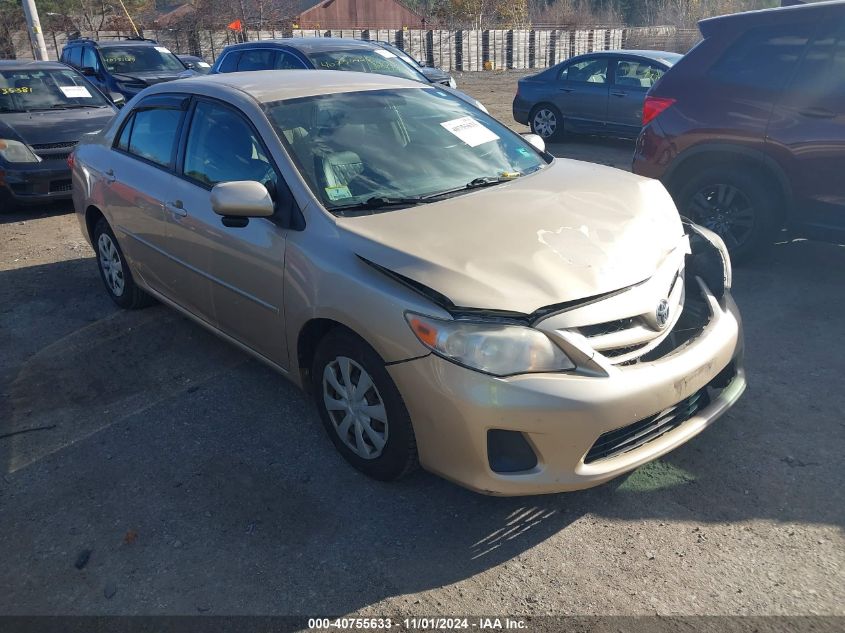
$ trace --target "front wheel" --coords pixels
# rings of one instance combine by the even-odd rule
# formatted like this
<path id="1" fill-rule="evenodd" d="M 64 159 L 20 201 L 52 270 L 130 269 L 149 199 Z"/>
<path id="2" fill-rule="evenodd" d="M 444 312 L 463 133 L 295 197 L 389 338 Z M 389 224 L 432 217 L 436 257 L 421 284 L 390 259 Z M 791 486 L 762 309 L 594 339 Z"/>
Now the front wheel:
<path id="1" fill-rule="evenodd" d="M 548 141 L 556 139 L 560 137 L 563 129 L 563 119 L 561 114 L 558 109 L 550 105 L 539 105 L 532 110 L 530 117 L 530 128 L 533 133 Z"/>
<path id="2" fill-rule="evenodd" d="M 771 187 L 767 187 L 762 178 L 739 168 L 711 167 L 704 170 L 690 178 L 682 187 L 677 200 L 681 214 L 718 234 L 724 241 L 735 261 L 747 260 L 771 244 L 778 226 L 779 202 Z"/>
<path id="3" fill-rule="evenodd" d="M 414 470 L 418 462 L 415 438 L 409 414 L 398 390 L 377 353 L 359 338 L 343 330 L 336 330 L 329 333 L 319 344 L 312 369 L 315 402 L 325 429 L 336 448 L 351 465 L 369 476 L 382 481 L 395 480 Z"/>

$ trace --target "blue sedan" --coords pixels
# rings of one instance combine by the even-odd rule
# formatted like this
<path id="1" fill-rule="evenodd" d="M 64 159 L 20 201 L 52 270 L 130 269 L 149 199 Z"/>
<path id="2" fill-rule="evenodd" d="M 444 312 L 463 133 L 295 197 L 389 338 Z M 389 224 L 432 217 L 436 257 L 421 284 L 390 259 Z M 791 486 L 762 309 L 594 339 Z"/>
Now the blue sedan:
<path id="1" fill-rule="evenodd" d="M 532 131 L 548 141 L 558 138 L 565 132 L 571 132 L 635 138 L 640 132 L 644 96 L 651 86 L 683 56 L 676 53 L 657 51 L 606 51 L 573 57 L 538 74 L 521 79 L 513 103 L 513 116 L 516 121 L 530 126 Z"/>

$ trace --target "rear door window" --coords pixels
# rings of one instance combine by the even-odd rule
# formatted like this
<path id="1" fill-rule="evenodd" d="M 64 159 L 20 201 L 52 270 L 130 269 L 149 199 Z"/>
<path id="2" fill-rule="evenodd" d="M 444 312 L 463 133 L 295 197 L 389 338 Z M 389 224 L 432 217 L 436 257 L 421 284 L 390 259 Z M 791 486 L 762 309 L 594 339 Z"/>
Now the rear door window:
<path id="1" fill-rule="evenodd" d="M 283 51 L 278 51 L 277 57 L 275 63 L 274 69 L 304 69 L 305 65 L 298 59 L 291 54 Z"/>
<path id="2" fill-rule="evenodd" d="M 762 27 L 749 30 L 739 37 L 712 67 L 709 74 L 718 81 L 776 92 L 780 91 L 791 76 L 803 54 L 812 33 L 812 25 L 808 23 L 797 23 Z"/>
<path id="3" fill-rule="evenodd" d="M 173 163 L 176 146 L 184 113 L 184 100 L 178 97 L 169 97 L 165 95 L 154 95 L 139 104 L 138 108 L 126 119 L 114 147 L 158 166 L 168 167 Z"/>
<path id="4" fill-rule="evenodd" d="M 68 55 L 68 63 L 78 68 L 81 67 L 82 55 L 82 46 L 75 46 L 70 49 Z"/>
<path id="5" fill-rule="evenodd" d="M 820 25 L 819 30 L 807 48 L 806 54 L 799 64 L 789 89 L 791 94 L 810 103 L 819 101 L 845 97 L 845 21 Z"/>
<path id="6" fill-rule="evenodd" d="M 275 50 L 265 49 L 252 49 L 243 52 L 237 66 L 237 71 L 248 71 L 269 70 L 274 68 L 277 54 Z"/>
<path id="7" fill-rule="evenodd" d="M 89 46 L 85 46 L 83 49 L 82 62 L 82 67 L 84 68 L 88 67 L 93 69 L 98 72 L 99 68 L 99 63 L 96 52 L 93 48 Z"/>
<path id="8" fill-rule="evenodd" d="M 241 51 L 234 51 L 227 53 L 221 62 L 217 72 L 225 73 L 234 72 L 237 70 L 239 60 L 241 56 Z"/>

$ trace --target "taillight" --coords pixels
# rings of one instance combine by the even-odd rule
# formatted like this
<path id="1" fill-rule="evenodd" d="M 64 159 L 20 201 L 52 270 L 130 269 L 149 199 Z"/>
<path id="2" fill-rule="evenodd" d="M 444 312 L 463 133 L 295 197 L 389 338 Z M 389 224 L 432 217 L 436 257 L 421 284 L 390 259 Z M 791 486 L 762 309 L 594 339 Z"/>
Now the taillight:
<path id="1" fill-rule="evenodd" d="M 70 170 L 73 170 L 75 158 L 73 152 L 71 152 L 68 156 L 66 160 L 68 166 Z"/>
<path id="2" fill-rule="evenodd" d="M 665 110 L 675 103 L 677 99 L 650 96 L 646 96 L 642 113 L 642 125 L 644 126 L 650 122 Z"/>

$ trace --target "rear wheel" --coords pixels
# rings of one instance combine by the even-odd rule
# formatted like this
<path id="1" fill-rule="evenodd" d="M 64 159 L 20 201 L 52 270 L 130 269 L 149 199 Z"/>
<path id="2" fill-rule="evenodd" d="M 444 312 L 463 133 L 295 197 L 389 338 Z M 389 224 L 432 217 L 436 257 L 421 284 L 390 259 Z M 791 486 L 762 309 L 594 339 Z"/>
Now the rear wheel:
<path id="1" fill-rule="evenodd" d="M 136 285 L 128 265 L 112 230 L 105 219 L 101 218 L 96 224 L 93 235 L 93 239 L 100 275 L 111 298 L 120 307 L 126 309 L 136 309 L 145 307 L 153 303 L 153 299 Z"/>
<path id="2" fill-rule="evenodd" d="M 414 470 L 418 464 L 415 438 L 409 414 L 398 390 L 377 353 L 359 338 L 344 330 L 332 330 L 320 343 L 316 352 L 312 371 L 315 401 L 325 428 L 336 448 L 351 465 L 373 478 L 385 481 L 395 480 Z"/>
<path id="3" fill-rule="evenodd" d="M 563 129 L 563 117 L 558 109 L 548 104 L 540 104 L 533 109 L 529 117 L 530 127 L 533 133 L 538 135 L 545 140 L 554 140 L 561 137 Z"/>
<path id="4" fill-rule="evenodd" d="M 778 226 L 779 202 L 776 192 L 766 185 L 763 179 L 753 172 L 743 171 L 741 167 L 709 167 L 694 176 L 681 188 L 678 198 L 680 212 L 693 221 L 715 232 L 723 239 L 731 254 L 732 259 L 739 261 L 747 260 L 771 244 Z"/>

